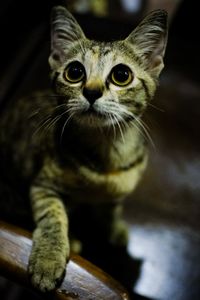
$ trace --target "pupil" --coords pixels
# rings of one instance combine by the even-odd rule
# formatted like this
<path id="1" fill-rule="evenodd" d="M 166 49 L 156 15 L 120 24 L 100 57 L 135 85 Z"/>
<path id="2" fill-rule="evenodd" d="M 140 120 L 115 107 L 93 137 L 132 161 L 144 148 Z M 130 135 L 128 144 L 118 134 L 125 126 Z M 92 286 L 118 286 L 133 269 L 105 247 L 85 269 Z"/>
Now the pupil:
<path id="1" fill-rule="evenodd" d="M 128 79 L 129 75 L 128 71 L 124 70 L 118 70 L 116 71 L 115 72 L 115 79 L 120 82 L 124 82 Z"/>
<path id="2" fill-rule="evenodd" d="M 71 68 L 69 68 L 68 74 L 70 78 L 75 79 L 79 78 L 81 77 L 83 73 L 83 69 L 77 66 L 71 66 Z"/>

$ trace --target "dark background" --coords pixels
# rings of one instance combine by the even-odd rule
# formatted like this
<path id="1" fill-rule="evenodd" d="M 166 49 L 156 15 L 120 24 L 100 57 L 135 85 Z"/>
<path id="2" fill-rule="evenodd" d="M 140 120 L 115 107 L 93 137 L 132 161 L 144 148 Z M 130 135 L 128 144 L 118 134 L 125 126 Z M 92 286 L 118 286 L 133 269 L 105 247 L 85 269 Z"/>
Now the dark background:
<path id="1" fill-rule="evenodd" d="M 171 19 L 168 44 L 165 60 L 166 67 L 161 77 L 160 85 L 153 103 L 154 107 L 149 107 L 144 119 L 149 128 L 155 147 L 149 146 L 150 152 L 149 166 L 145 175 L 134 194 L 127 199 L 125 207 L 124 216 L 129 225 L 130 233 L 130 239 L 128 253 L 121 249 L 116 250 L 110 249 L 99 257 L 92 255 L 95 245 L 83 255 L 103 268 L 127 287 L 132 293 L 133 300 L 143 296 L 153 299 L 195 300 L 200 299 L 200 270 L 199 266 L 200 240 L 200 133 L 200 92 L 199 81 L 200 57 L 199 18 L 198 1 L 186 1 L 181 2 Z M 2 110 L 5 103 L 31 91 L 49 86 L 47 57 L 49 52 L 49 18 L 51 7 L 63 1 L 20 1 L 8 0 L 0 2 L 0 35 L 1 39 L 0 52 L 0 101 Z M 87 36 L 96 39 L 105 40 L 125 37 L 133 28 L 144 13 L 147 1 L 143 1 L 141 12 L 132 15 L 118 14 L 100 18 L 92 14 L 75 14 Z M 1 278 L 0 283 L 0 291 L 1 299 L 19 299 L 23 296 L 35 299 L 29 292 Z"/>

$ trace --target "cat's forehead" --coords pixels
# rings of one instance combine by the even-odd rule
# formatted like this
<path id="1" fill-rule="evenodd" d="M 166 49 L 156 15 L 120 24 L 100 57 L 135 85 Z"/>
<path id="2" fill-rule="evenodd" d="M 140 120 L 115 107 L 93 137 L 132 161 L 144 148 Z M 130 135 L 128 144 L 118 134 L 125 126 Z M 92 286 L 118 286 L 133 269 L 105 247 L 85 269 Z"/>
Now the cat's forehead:
<path id="1" fill-rule="evenodd" d="M 97 44 L 90 47 L 88 47 L 83 55 L 82 54 L 83 63 L 87 65 L 92 64 L 100 66 L 98 67 L 103 67 L 104 65 L 110 63 L 108 64 L 114 63 L 112 62 L 116 60 L 116 54 L 113 50 L 111 46 L 107 46 L 102 44 Z"/>
<path id="2" fill-rule="evenodd" d="M 108 43 L 102 42 L 91 42 L 93 43 L 88 43 L 83 49 L 80 54 L 80 57 L 79 57 L 84 65 L 89 68 L 108 69 L 112 68 L 115 65 L 120 63 L 129 64 L 133 63 L 133 53 L 131 52 L 129 56 L 129 51 L 127 51 L 127 49 L 124 45 L 117 42 L 112 42 Z"/>
<path id="3" fill-rule="evenodd" d="M 90 52 L 91 55 L 95 57 L 96 56 L 100 57 L 104 57 L 110 54 L 110 55 L 114 55 L 116 50 L 115 44 L 111 43 L 106 43 L 102 42 L 102 43 L 93 42 L 90 47 L 88 47 L 87 51 Z"/>

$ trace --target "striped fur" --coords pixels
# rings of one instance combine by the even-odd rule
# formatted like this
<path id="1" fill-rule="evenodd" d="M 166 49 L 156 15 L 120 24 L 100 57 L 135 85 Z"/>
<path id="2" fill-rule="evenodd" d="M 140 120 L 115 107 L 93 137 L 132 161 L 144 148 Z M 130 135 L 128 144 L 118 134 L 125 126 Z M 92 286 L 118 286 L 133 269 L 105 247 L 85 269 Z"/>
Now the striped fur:
<path id="1" fill-rule="evenodd" d="M 51 53 L 49 59 L 52 79 L 53 91 L 39 92 L 34 94 L 28 98 L 20 99 L 13 103 L 8 104 L 0 118 L 0 153 L 3 165 L 1 173 L 5 180 L 18 191 L 18 195 L 25 199 L 30 198 L 36 228 L 33 235 L 33 247 L 29 263 L 29 270 L 32 279 L 32 283 L 42 291 L 54 289 L 57 283 L 62 277 L 66 262 L 69 257 L 69 223 L 70 213 L 75 206 L 89 205 L 93 210 L 105 235 L 112 243 L 125 244 L 127 240 L 127 230 L 120 218 L 120 213 L 123 199 L 132 192 L 140 179 L 145 168 L 147 160 L 147 154 L 145 136 L 145 128 L 141 119 L 142 114 L 151 100 L 155 92 L 159 75 L 163 67 L 163 56 L 165 51 L 167 34 L 166 19 L 166 13 L 160 10 L 151 13 L 125 40 L 107 43 L 103 42 L 92 41 L 86 38 L 82 30 L 72 15 L 64 7 L 55 7 L 52 12 L 52 34 Z M 111 79 L 112 69 L 119 64 L 128 67 L 130 80 L 126 86 L 116 85 Z M 84 78 L 79 82 L 73 83 L 66 80 L 66 68 L 74 61 L 81 63 L 84 69 Z M 95 92 L 100 95 L 92 105 L 84 95 L 84 90 Z M 77 224 L 81 229 L 83 224 Z M 0 204 L 3 208 L 3 199 Z"/>

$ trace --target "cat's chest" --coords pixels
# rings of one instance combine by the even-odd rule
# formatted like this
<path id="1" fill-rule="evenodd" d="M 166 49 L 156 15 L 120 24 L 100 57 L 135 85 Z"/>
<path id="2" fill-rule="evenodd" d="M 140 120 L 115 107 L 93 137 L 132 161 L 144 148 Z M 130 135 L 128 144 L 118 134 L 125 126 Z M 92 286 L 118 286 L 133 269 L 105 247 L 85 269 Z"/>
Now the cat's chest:
<path id="1" fill-rule="evenodd" d="M 121 199 L 132 192 L 140 179 L 144 169 L 145 169 L 147 157 L 144 156 L 136 160 L 135 164 L 134 164 L 127 168 L 117 170 L 104 173 L 96 172 L 84 166 L 80 166 L 79 170 L 79 174 L 81 179 L 81 193 L 79 193 L 79 188 L 75 194 L 80 202 L 82 198 L 85 201 L 93 202 L 94 201 L 111 201 Z"/>
<path id="2" fill-rule="evenodd" d="M 46 162 L 46 169 L 45 174 L 51 174 L 54 187 L 59 190 L 62 194 L 68 194 L 72 200 L 88 202 L 101 201 L 111 201 L 122 198 L 131 192 L 137 184 L 146 165 L 147 158 L 146 149 L 140 136 L 133 132 L 127 132 L 124 136 L 126 141 L 115 141 L 115 143 L 106 143 L 105 139 L 101 141 L 97 144 L 98 139 L 89 139 L 84 142 L 86 143 L 80 143 L 80 138 L 67 143 L 68 147 L 63 150 L 64 156 L 60 155 L 56 151 L 54 159 L 51 157 Z M 75 145 L 76 147 L 70 147 L 70 145 Z M 79 141 L 80 145 L 76 142 Z"/>
<path id="3" fill-rule="evenodd" d="M 116 200 L 122 198 L 132 192 L 141 177 L 146 165 L 147 158 L 146 154 L 142 154 L 135 159 L 130 165 L 124 168 L 120 168 L 114 171 L 100 172 L 96 170 L 90 168 L 84 165 L 80 165 L 75 168 L 67 166 L 61 169 L 52 162 L 48 167 L 49 169 L 49 173 L 54 173 L 55 177 L 53 181 L 56 186 L 56 189 L 62 194 L 68 195 L 72 201 L 85 202 L 92 202 L 111 201 Z"/>

